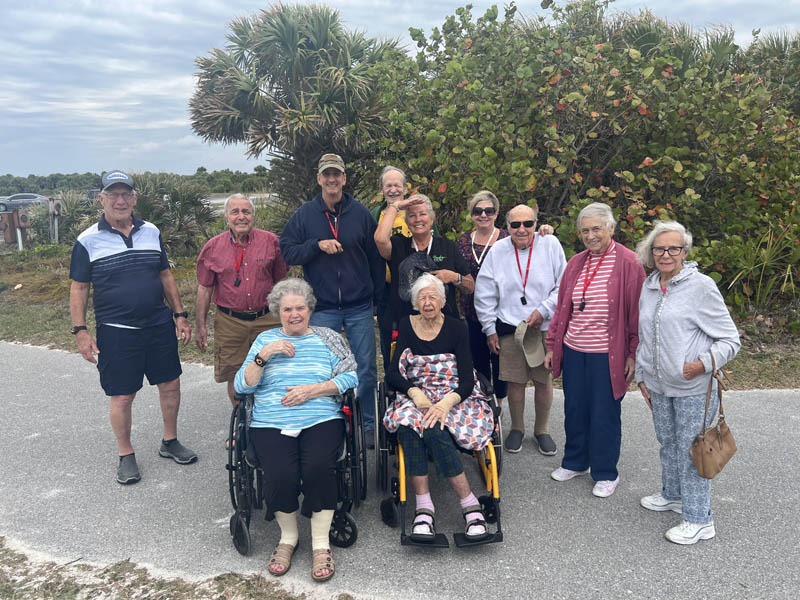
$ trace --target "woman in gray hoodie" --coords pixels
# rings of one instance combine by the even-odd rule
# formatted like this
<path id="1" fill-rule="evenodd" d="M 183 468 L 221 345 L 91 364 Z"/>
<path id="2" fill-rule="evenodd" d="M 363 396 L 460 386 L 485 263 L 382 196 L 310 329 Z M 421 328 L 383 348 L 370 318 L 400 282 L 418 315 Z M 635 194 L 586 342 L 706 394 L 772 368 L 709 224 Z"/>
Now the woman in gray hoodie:
<path id="1" fill-rule="evenodd" d="M 662 492 L 641 499 L 642 506 L 650 510 L 682 513 L 684 521 L 666 532 L 666 539 L 679 544 L 691 544 L 716 536 L 710 504 L 711 481 L 699 476 L 689 454 L 689 448 L 702 427 L 707 388 L 712 369 L 712 352 L 718 369 L 735 357 L 740 347 L 738 332 L 715 282 L 698 271 L 696 261 L 685 262 L 692 245 L 692 235 L 676 221 L 658 221 L 648 235 L 637 247 L 637 255 L 644 266 L 655 270 L 644 282 L 639 302 L 639 344 L 636 354 L 635 377 L 646 402 L 652 411 L 657 438 L 661 446 Z M 714 392 L 709 413 L 709 425 L 718 409 Z"/>

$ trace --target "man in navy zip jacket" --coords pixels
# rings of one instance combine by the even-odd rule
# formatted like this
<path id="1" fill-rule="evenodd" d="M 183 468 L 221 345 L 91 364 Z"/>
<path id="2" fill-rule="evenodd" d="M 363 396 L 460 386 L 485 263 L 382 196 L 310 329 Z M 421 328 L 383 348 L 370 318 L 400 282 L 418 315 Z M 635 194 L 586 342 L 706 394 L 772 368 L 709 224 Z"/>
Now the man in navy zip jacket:
<path id="1" fill-rule="evenodd" d="M 373 306 L 383 292 L 385 264 L 378 252 L 373 239 L 377 224 L 367 208 L 343 190 L 346 181 L 345 166 L 341 156 L 334 154 L 324 154 L 319 161 L 317 179 L 322 191 L 298 209 L 286 225 L 280 239 L 281 254 L 288 265 L 302 265 L 306 281 L 312 286 L 317 302 L 309 324 L 328 327 L 338 332 L 343 328 L 358 364 L 358 394 L 363 409 L 365 429 L 371 442 L 375 421 L 373 397 L 377 378 Z"/>

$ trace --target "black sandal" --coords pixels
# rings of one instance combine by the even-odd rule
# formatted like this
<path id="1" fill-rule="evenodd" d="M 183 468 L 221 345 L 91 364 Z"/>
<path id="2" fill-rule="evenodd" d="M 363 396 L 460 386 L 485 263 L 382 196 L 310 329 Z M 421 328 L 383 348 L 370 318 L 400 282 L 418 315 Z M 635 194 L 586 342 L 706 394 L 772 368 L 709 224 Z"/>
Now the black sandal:
<path id="1" fill-rule="evenodd" d="M 462 509 L 462 513 L 466 523 L 465 526 L 465 537 L 468 541 L 473 542 L 482 541 L 490 535 L 482 508 L 478 505 L 474 505 Z M 470 535 L 469 531 L 472 526 L 482 526 L 484 530 L 483 533 Z M 467 513 L 479 513 L 481 517 L 474 517 L 467 521 Z"/>
<path id="2" fill-rule="evenodd" d="M 415 513 L 411 528 L 410 539 L 415 542 L 422 542 L 420 543 L 430 542 L 434 540 L 436 536 L 434 521 L 434 512 L 428 509 L 418 509 Z M 422 526 L 427 526 L 429 532 L 425 533 L 414 533 L 415 527 L 419 527 Z M 431 522 L 423 521 L 418 521 L 417 518 L 422 515 L 428 516 L 431 518 Z"/>

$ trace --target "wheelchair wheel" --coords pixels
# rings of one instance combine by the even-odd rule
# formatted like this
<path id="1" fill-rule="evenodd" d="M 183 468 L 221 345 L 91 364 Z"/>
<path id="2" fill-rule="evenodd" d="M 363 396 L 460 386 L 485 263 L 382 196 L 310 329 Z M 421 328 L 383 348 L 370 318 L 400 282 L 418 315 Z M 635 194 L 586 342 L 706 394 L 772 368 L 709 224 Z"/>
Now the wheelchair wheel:
<path id="1" fill-rule="evenodd" d="M 334 546 L 344 548 L 351 546 L 356 542 L 358 535 L 358 529 L 355 521 L 351 515 L 345 511 L 335 511 L 329 533 L 329 540 Z"/>
<path id="2" fill-rule="evenodd" d="M 228 459 L 227 465 L 229 484 L 229 489 L 232 505 L 235 510 L 242 509 L 249 513 L 252 497 L 250 493 L 252 471 L 246 463 L 239 442 L 242 438 L 244 425 L 241 420 L 242 412 L 238 407 L 232 411 L 229 430 Z"/>
<path id="3" fill-rule="evenodd" d="M 241 555 L 245 555 L 249 554 L 251 544 L 248 523 L 249 520 L 238 510 L 231 518 L 230 526 L 234 545 L 236 549 Z"/>
<path id="4" fill-rule="evenodd" d="M 362 501 L 366 500 L 367 494 L 368 479 L 367 460 L 367 447 L 364 426 L 362 405 L 359 399 L 356 403 L 356 424 L 355 439 L 357 440 L 355 458 L 357 462 L 357 469 L 358 475 L 355 491 L 356 507 Z"/>
<path id="5" fill-rule="evenodd" d="M 481 506 L 486 522 L 492 524 L 497 521 L 497 509 L 495 501 L 493 497 L 486 495 L 479 496 L 479 502 Z"/>

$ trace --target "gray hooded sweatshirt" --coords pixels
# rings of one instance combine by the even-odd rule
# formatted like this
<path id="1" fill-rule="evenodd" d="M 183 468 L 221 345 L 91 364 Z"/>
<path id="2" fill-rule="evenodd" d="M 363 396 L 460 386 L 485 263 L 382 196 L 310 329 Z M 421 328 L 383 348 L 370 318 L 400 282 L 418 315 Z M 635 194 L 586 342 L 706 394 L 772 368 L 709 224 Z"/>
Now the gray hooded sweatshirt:
<path id="1" fill-rule="evenodd" d="M 697 262 L 684 262 L 682 270 L 667 283 L 666 294 L 661 291 L 660 274 L 657 270 L 645 280 L 639 302 L 639 344 L 636 354 L 635 381 L 645 383 L 649 391 L 672 397 L 702 395 L 706 393 L 712 367 L 710 352 L 713 353 L 718 369 L 734 358 L 741 346 L 738 332 L 715 282 L 697 270 Z M 702 360 L 705 373 L 691 380 L 683 379 L 683 364 Z"/>

